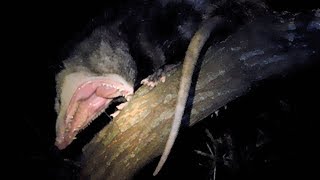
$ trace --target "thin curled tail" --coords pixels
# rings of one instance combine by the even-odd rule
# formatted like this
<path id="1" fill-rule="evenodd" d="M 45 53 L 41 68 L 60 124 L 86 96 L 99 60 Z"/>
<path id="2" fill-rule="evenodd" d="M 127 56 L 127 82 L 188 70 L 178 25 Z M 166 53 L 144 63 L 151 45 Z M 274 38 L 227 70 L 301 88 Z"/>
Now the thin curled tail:
<path id="1" fill-rule="evenodd" d="M 194 35 L 191 40 L 189 45 L 184 59 L 181 79 L 176 106 L 174 118 L 172 122 L 172 126 L 164 151 L 158 164 L 153 174 L 155 177 L 161 169 L 166 161 L 170 152 L 172 148 L 178 133 L 185 108 L 189 93 L 192 80 L 193 73 L 200 53 L 205 43 L 210 36 L 211 32 L 222 22 L 223 18 L 219 16 L 215 16 L 203 22 L 200 27 Z"/>

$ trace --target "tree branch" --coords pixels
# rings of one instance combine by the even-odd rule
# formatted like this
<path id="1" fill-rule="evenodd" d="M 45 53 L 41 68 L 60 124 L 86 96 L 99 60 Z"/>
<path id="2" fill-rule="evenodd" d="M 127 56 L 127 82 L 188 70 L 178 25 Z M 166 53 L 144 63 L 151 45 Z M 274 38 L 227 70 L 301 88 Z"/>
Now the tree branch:
<path id="1" fill-rule="evenodd" d="M 223 42 L 208 48 L 203 58 L 202 65 L 196 82 L 195 91 L 191 92 L 191 100 L 188 104 L 189 113 L 184 116 L 184 126 L 192 126 L 231 101 L 244 94 L 248 91 L 253 83 L 267 78 L 274 75 L 284 75 L 302 65 L 312 61 L 319 53 L 319 49 L 311 43 L 314 37 L 319 38 L 319 30 L 315 32 L 308 30 L 308 23 L 302 23 L 296 18 L 295 24 L 288 15 L 284 17 L 276 16 L 260 18 L 249 24 Z M 83 155 L 81 178 L 86 179 L 131 179 L 136 172 L 162 153 L 166 141 L 169 133 L 178 91 L 181 69 L 168 76 L 165 83 L 160 84 L 152 90 L 144 86 L 139 88 L 130 102 L 113 121 L 109 124 L 84 148 Z M 294 25 L 295 29 L 290 27 Z"/>

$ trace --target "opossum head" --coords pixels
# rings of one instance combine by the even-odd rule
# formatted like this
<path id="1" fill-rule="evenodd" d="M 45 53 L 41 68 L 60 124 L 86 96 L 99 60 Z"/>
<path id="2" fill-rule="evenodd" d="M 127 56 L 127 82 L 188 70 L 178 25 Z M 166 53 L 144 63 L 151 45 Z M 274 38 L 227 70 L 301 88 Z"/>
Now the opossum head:
<path id="1" fill-rule="evenodd" d="M 120 76 L 115 74 L 111 74 L 104 76 L 95 76 L 82 72 L 76 72 L 66 76 L 62 85 L 62 89 L 60 97 L 57 97 L 56 110 L 59 112 L 56 126 L 56 141 L 55 145 L 60 149 L 63 149 L 69 145 L 75 138 L 79 131 L 85 128 L 99 115 L 107 108 L 113 99 L 119 96 L 123 96 L 126 98 L 133 94 L 133 87 L 129 84 Z"/>
<path id="2" fill-rule="evenodd" d="M 117 97 L 122 96 L 126 98 L 130 97 L 134 91 L 133 86 L 136 75 L 136 67 L 131 57 L 127 51 L 127 46 L 109 32 L 102 29 L 98 29 L 86 40 L 79 46 L 72 57 L 64 61 L 65 68 L 56 76 L 56 86 L 57 94 L 55 108 L 58 115 L 56 125 L 56 140 L 55 145 L 60 149 L 66 148 L 75 138 L 78 133 L 85 128 L 98 116 L 107 108 L 112 100 Z M 107 40 L 115 40 L 113 42 Z"/>

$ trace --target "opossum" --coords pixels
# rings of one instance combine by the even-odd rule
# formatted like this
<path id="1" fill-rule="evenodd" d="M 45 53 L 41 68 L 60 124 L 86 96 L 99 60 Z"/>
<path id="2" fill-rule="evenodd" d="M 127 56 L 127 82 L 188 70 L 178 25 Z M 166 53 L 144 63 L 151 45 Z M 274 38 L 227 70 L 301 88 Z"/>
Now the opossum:
<path id="1" fill-rule="evenodd" d="M 135 7 L 130 7 L 126 9 L 128 14 L 121 14 L 117 17 L 112 16 L 113 21 L 106 23 L 98 24 L 93 32 L 77 46 L 71 55 L 64 62 L 64 68 L 56 77 L 56 88 L 57 94 L 55 107 L 58 114 L 56 125 L 56 145 L 59 149 L 63 149 L 69 145 L 75 138 L 79 131 L 88 126 L 90 122 L 108 107 L 112 99 L 118 96 L 130 97 L 141 80 L 167 64 L 173 64 L 183 59 L 183 55 L 192 36 L 197 29 L 198 24 L 201 22 L 206 11 L 207 0 L 203 0 L 203 4 L 197 6 L 198 10 L 194 10 L 195 6 L 189 1 L 185 3 L 172 1 L 163 1 L 146 2 Z"/>
<path id="2" fill-rule="evenodd" d="M 79 131 L 86 127 L 101 113 L 107 108 L 112 100 L 120 95 L 128 99 L 132 96 L 140 81 L 166 64 L 176 63 L 184 59 L 183 69 L 175 115 L 171 132 L 165 149 L 154 175 L 158 173 L 165 161 L 176 138 L 185 106 L 196 61 L 202 48 L 213 28 L 221 22 L 220 14 L 224 15 L 226 9 L 234 4 L 227 0 L 170 1 L 164 0 L 150 2 L 146 1 L 139 5 L 125 9 L 128 13 L 118 18 L 113 16 L 114 22 L 97 26 L 90 36 L 82 41 L 75 49 L 73 54 L 64 61 L 64 69 L 56 77 L 56 83 L 57 94 L 55 107 L 58 114 L 56 125 L 56 140 L 55 145 L 60 149 L 66 148 L 75 138 Z M 251 11 L 246 8 L 239 10 L 243 4 L 236 3 L 235 8 L 240 7 L 236 12 L 230 16 L 235 17 L 235 21 L 229 17 L 224 18 L 233 22 L 231 26 L 237 26 L 247 15 L 240 14 L 245 10 L 245 14 L 251 15 Z"/>

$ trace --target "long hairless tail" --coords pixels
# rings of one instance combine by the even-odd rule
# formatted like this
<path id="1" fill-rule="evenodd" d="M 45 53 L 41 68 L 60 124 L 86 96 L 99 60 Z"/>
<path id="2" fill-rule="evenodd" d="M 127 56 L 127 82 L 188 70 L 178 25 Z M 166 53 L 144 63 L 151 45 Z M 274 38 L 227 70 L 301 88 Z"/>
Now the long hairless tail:
<path id="1" fill-rule="evenodd" d="M 218 26 L 223 22 L 223 18 L 218 16 L 209 19 L 203 22 L 200 27 L 197 31 L 192 38 L 187 50 L 184 60 L 181 79 L 176 106 L 174 118 L 171 129 L 164 151 L 158 164 L 153 174 L 155 177 L 161 169 L 166 161 L 176 139 L 180 126 L 185 108 L 189 93 L 190 87 L 191 86 L 193 73 L 200 53 L 205 43 L 210 36 L 211 32 Z"/>

